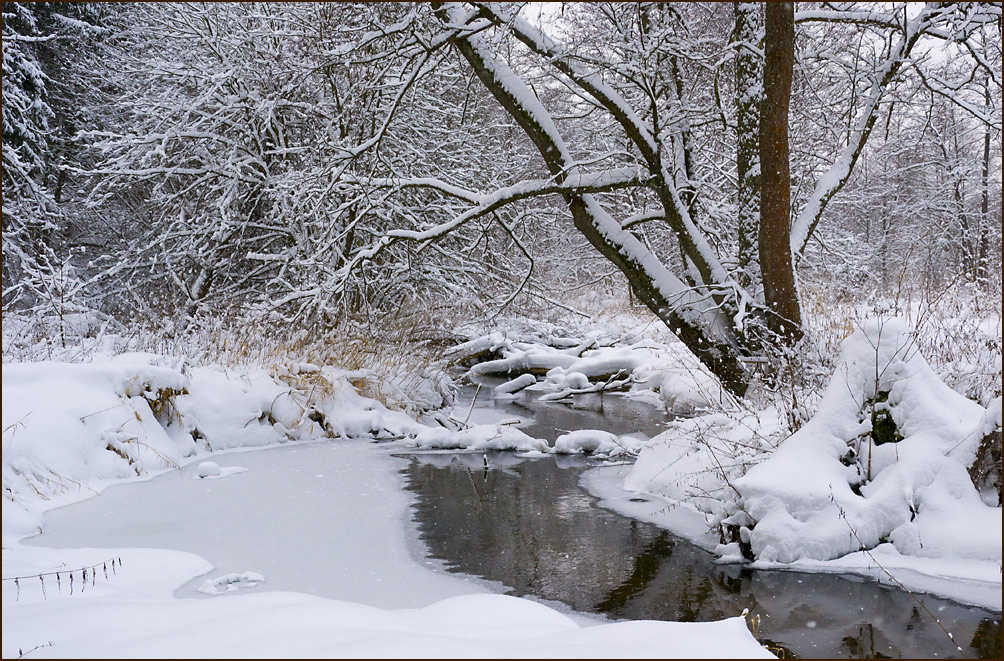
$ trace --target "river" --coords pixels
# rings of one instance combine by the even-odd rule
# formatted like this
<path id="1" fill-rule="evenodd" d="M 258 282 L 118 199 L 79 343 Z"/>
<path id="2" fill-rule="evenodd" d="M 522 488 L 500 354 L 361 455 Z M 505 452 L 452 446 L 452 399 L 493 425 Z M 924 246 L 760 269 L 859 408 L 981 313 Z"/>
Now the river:
<path id="1" fill-rule="evenodd" d="M 417 495 L 414 518 L 429 552 L 451 571 L 485 578 L 506 585 L 511 594 L 536 596 L 565 603 L 579 611 L 604 614 L 613 618 L 694 621 L 716 620 L 749 611 L 748 618 L 758 622 L 757 638 L 780 655 L 808 658 L 900 658 L 959 657 L 954 644 L 909 593 L 861 577 L 773 570 L 767 571 L 716 563 L 714 555 L 653 525 L 600 508 L 579 482 L 583 472 L 596 463 L 582 457 L 523 458 L 507 453 L 488 453 L 488 471 L 481 454 L 413 454 L 407 472 L 409 488 Z M 552 442 L 561 432 L 585 427 L 653 436 L 665 424 L 666 416 L 648 405 L 615 395 L 583 395 L 569 404 L 542 403 L 529 394 L 515 400 L 491 400 L 493 380 L 485 380 L 478 402 L 515 418 L 534 418 L 523 430 Z M 955 637 L 967 657 L 997 658 L 1001 657 L 1001 614 L 922 594 L 922 602 Z"/>
<path id="2" fill-rule="evenodd" d="M 214 460 L 249 469 L 219 480 L 197 480 L 194 465 L 142 482 L 112 486 L 102 495 L 46 514 L 46 532 L 28 543 L 58 547 L 154 547 L 199 553 L 217 568 L 207 577 L 253 570 L 268 577 L 256 590 L 293 590 L 394 608 L 421 606 L 433 599 L 495 587 L 509 593 L 563 603 L 576 610 L 618 619 L 715 620 L 749 611 L 758 639 L 780 655 L 821 658 L 952 657 L 958 653 L 931 617 L 907 593 L 859 577 L 779 571 L 756 571 L 742 566 L 717 564 L 710 553 L 658 527 L 603 509 L 579 482 L 594 462 L 582 457 L 525 458 L 511 453 L 489 453 L 487 471 L 482 454 L 409 452 L 396 445 L 378 446 L 362 441 L 308 443 L 220 456 Z M 489 415 L 524 419 L 526 433 L 551 440 L 564 431 L 589 427 L 650 437 L 664 427 L 667 417 L 647 404 L 610 394 L 584 396 L 569 404 L 539 402 L 529 395 L 514 401 L 492 401 L 490 388 L 483 388 L 477 404 L 496 409 Z M 968 658 L 1001 656 L 1001 614 L 925 595 L 922 601 L 954 635 Z M 176 596 L 210 598 L 196 591 L 205 575 L 180 587 Z"/>

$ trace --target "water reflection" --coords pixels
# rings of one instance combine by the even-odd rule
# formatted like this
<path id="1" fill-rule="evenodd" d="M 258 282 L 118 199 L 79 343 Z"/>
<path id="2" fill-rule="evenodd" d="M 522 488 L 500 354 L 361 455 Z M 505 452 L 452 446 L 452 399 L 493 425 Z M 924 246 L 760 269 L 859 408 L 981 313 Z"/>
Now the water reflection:
<path id="1" fill-rule="evenodd" d="M 508 453 L 488 453 L 490 468 L 485 472 L 482 455 L 416 455 L 405 475 L 418 497 L 414 518 L 433 556 L 443 560 L 451 570 L 476 575 L 505 584 L 514 595 L 534 595 L 563 602 L 580 611 L 604 613 L 616 618 L 700 621 L 736 616 L 749 607 L 751 616 L 759 616 L 758 639 L 785 656 L 860 658 L 958 656 L 958 651 L 908 594 L 861 578 L 774 571 L 753 571 L 740 566 L 715 564 L 712 555 L 656 527 L 596 507 L 577 482 L 588 461 L 580 457 L 564 457 L 560 468 L 552 457 L 529 461 Z M 967 657 L 1000 658 L 1000 615 L 927 596 L 924 603 L 959 640 Z"/>

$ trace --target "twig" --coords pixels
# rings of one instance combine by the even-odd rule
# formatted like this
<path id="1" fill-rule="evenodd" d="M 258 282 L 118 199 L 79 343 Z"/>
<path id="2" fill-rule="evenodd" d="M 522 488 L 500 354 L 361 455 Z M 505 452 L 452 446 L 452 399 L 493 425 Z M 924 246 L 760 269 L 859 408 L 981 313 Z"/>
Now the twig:
<path id="1" fill-rule="evenodd" d="M 928 614 L 951 641 L 963 658 L 968 658 L 965 654 L 962 647 L 955 641 L 952 633 L 948 631 L 940 621 L 927 607 L 921 599 L 920 599 L 900 581 L 887 570 L 875 557 L 865 545 L 852 525 L 847 518 L 846 513 L 840 505 L 836 503 L 835 499 L 831 492 L 831 499 L 837 507 L 840 518 L 844 520 L 859 545 L 860 550 L 866 554 L 884 574 L 900 588 L 908 594 L 914 599 L 924 612 Z"/>
<path id="2" fill-rule="evenodd" d="M 121 402 L 114 405 L 101 410 L 90 413 L 84 415 L 79 418 L 82 422 L 87 418 L 98 414 L 112 410 L 123 404 Z"/>
<path id="3" fill-rule="evenodd" d="M 24 426 L 23 420 L 28 417 L 32 413 L 30 411 L 16 421 L 7 426 L 8 427 L 3 428 L 2 433 L 6 434 L 9 431 L 13 429 L 16 433 L 16 427 L 20 426 Z"/>
<path id="4" fill-rule="evenodd" d="M 482 384 L 478 384 L 468 412 L 462 424 L 465 429 L 468 425 L 468 421 L 473 411 L 478 396 L 482 388 Z"/>
<path id="5" fill-rule="evenodd" d="M 43 643 L 36 646 L 26 651 L 22 651 L 19 647 L 19 654 L 18 658 L 22 658 L 26 656 L 34 651 L 44 647 L 50 647 L 54 646 L 54 641 L 48 641 L 47 643 Z"/>

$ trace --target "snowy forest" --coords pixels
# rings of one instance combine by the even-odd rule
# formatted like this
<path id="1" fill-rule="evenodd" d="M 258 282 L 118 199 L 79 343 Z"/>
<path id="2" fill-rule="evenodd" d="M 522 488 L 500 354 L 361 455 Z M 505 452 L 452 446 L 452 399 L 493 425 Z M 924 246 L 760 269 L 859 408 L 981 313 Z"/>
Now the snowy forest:
<path id="1" fill-rule="evenodd" d="M 2 3 L 3 656 L 652 657 L 997 658 L 1001 657 L 1002 199 L 1002 11 L 999 3 L 488 2 Z"/>

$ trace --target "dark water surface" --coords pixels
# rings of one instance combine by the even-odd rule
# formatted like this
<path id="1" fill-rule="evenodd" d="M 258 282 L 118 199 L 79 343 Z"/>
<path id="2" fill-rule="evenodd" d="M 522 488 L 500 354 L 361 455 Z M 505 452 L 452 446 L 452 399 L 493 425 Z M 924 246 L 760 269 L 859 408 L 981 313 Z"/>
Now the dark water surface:
<path id="1" fill-rule="evenodd" d="M 581 457 L 522 459 L 510 453 L 488 453 L 490 469 L 485 471 L 481 454 L 415 454 L 405 473 L 416 500 L 414 520 L 432 556 L 445 562 L 447 569 L 503 583 L 514 596 L 533 595 L 567 604 L 580 611 L 606 614 L 612 618 L 702 621 L 737 616 L 748 607 L 750 619 L 759 616 L 758 640 L 787 658 L 945 658 L 961 656 L 947 636 L 908 593 L 863 578 L 793 572 L 753 570 L 735 565 L 715 565 L 713 555 L 655 526 L 602 509 L 578 483 L 589 462 Z M 1001 658 L 1001 614 L 922 594 L 922 601 L 953 635 L 967 658 Z M 532 435 L 554 438 L 554 429 L 601 428 L 618 433 L 639 412 L 631 407 L 619 418 L 617 398 L 607 395 L 602 414 L 593 409 L 580 425 L 582 411 L 565 405 L 524 402 L 537 416 L 537 425 L 522 428 Z M 542 434 L 541 410 L 546 408 L 550 434 Z M 483 391 L 478 404 L 490 404 Z M 665 419 L 654 415 L 656 428 Z M 519 404 L 505 403 L 506 411 Z"/>

